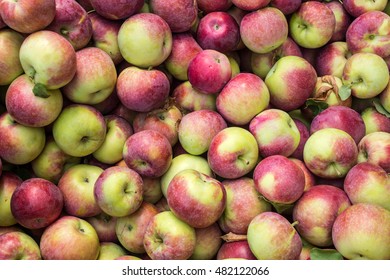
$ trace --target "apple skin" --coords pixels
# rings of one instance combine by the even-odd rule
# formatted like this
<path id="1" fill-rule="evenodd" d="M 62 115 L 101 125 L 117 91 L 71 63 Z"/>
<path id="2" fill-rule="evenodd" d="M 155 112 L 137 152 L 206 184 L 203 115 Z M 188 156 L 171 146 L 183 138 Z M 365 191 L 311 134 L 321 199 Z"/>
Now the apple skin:
<path id="1" fill-rule="evenodd" d="M 390 155 L 390 133 L 384 132 L 374 132 L 364 136 L 358 145 L 358 155 L 357 159 L 358 163 L 365 162 L 369 162 L 377 165 L 381 167 L 388 173 L 390 172 L 390 163 L 389 159 Z"/>
<path id="2" fill-rule="evenodd" d="M 233 5 L 243 10 L 250 11 L 258 10 L 267 6 L 270 2 L 270 0 L 232 0 Z"/>
<path id="3" fill-rule="evenodd" d="M 149 0 L 149 5 L 151 12 L 160 16 L 167 22 L 170 28 L 173 33 L 179 33 L 189 31 L 196 21 L 198 16 L 197 1 L 193 0 Z"/>
<path id="4" fill-rule="evenodd" d="M 336 41 L 338 42 L 327 43 L 324 47 L 320 49 L 316 58 L 315 67 L 319 77 L 327 75 L 331 75 L 339 78 L 343 78 L 342 77 L 343 70 L 348 58 L 352 55 L 351 51 L 348 48 L 348 44 L 344 41 Z"/>
<path id="5" fill-rule="evenodd" d="M 95 11 L 102 16 L 110 20 L 114 20 L 125 19 L 137 13 L 141 9 L 144 4 L 145 0 L 130 0 L 120 1 L 116 0 L 108 2 L 103 0 L 90 0 L 90 3 Z"/>
<path id="6" fill-rule="evenodd" d="M 153 260 L 184 260 L 189 258 L 193 254 L 196 244 L 196 236 L 195 229 L 179 219 L 170 211 L 164 211 L 155 215 L 149 223 L 146 229 L 145 234 L 143 239 L 144 247 L 149 257 Z"/>
<path id="7" fill-rule="evenodd" d="M 180 122 L 178 129 L 178 135 L 180 143 L 185 151 L 191 154 L 196 155 L 201 155 L 207 151 L 214 136 L 220 131 L 226 128 L 227 124 L 224 118 L 217 112 L 209 110 L 197 110 L 184 115 Z"/>
<path id="8" fill-rule="evenodd" d="M 381 104 L 385 109 L 386 111 L 390 112 L 390 85 L 389 83 L 379 96 L 379 99 Z"/>
<path id="9" fill-rule="evenodd" d="M 298 222 L 296 228 L 301 237 L 303 238 L 313 245 L 321 247 L 328 247 L 332 245 L 332 227 L 336 217 L 346 209 L 352 205 L 346 193 L 342 190 L 336 187 L 329 185 L 315 185 L 310 190 L 306 191 L 298 201 L 294 204 L 293 213 L 293 220 Z"/>
<path id="10" fill-rule="evenodd" d="M 16 78 L 23 73 L 23 69 L 20 62 L 19 57 L 19 51 L 23 41 L 24 37 L 19 33 L 11 29 L 7 28 L 0 31 L 0 56 L 2 59 L 2 63 L 0 67 L 0 85 L 8 85 Z"/>
<path id="11" fill-rule="evenodd" d="M 64 203 L 64 199 L 61 190 L 53 183 L 47 180 L 40 178 L 31 178 L 23 181 L 14 191 L 10 203 L 12 215 L 20 225 L 29 229 L 37 229 L 46 227 L 55 221 L 60 216 Z M 45 205 L 44 209 L 41 205 Z"/>
<path id="12" fill-rule="evenodd" d="M 115 231 L 118 239 L 121 245 L 127 250 L 132 253 L 137 254 L 141 254 L 146 252 L 143 243 L 143 238 L 145 234 L 147 226 L 154 216 L 159 213 L 156 206 L 147 202 L 143 202 L 137 211 L 129 215 L 117 218 L 117 221 L 115 227 Z"/>
<path id="13" fill-rule="evenodd" d="M 209 49 L 200 51 L 189 63 L 187 73 L 189 81 L 193 87 L 206 94 L 215 94 L 219 93 L 226 84 L 231 78 L 232 72 L 231 66 L 228 58 L 225 54 L 215 50 Z"/>
<path id="14" fill-rule="evenodd" d="M 85 220 L 92 225 L 96 232 L 98 236 L 100 242 L 118 242 L 118 238 L 116 234 L 115 228 L 118 217 L 113 217 L 101 211 L 98 215 L 90 217 L 86 217 Z"/>
<path id="15" fill-rule="evenodd" d="M 246 129 L 239 127 L 229 127 L 222 130 L 215 135 L 210 144 L 207 154 L 208 163 L 211 169 L 218 175 L 226 179 L 235 179 L 244 176 L 254 169 L 257 163 L 259 156 L 259 151 L 257 142 L 254 136 Z"/>
<path id="16" fill-rule="evenodd" d="M 15 1 L 5 0 L 0 2 L 0 16 L 6 25 L 15 30 L 21 33 L 32 33 L 45 28 L 51 23 L 55 16 L 56 10 L 55 0 L 41 0 L 35 1 L 27 0 L 23 0 Z"/>
<path id="17" fill-rule="evenodd" d="M 259 152 L 262 157 L 267 157 L 273 155 L 282 155 L 288 157 L 297 149 L 300 141 L 300 133 L 294 121 L 287 112 L 277 109 L 267 109 L 253 117 L 249 124 L 249 130 L 256 140 L 259 148 Z"/>
<path id="18" fill-rule="evenodd" d="M 249 13 L 244 16 L 240 24 L 240 33 L 242 41 L 247 48 L 253 52 L 258 53 L 267 53 L 281 46 L 288 36 L 288 23 L 284 14 L 278 9 L 271 7 L 265 7 Z"/>
<path id="19" fill-rule="evenodd" d="M 225 242 L 223 243 L 218 251 L 216 258 L 218 260 L 222 260 L 226 259 L 237 258 L 249 260 L 257 260 L 257 258 L 255 257 L 250 249 L 249 245 L 247 240 L 241 240 L 243 241 L 239 241 Z"/>
<path id="20" fill-rule="evenodd" d="M 33 127 L 44 127 L 54 122 L 61 112 L 63 105 L 63 97 L 61 91 L 58 89 L 47 91 L 47 96 L 43 97 L 36 95 L 33 91 L 35 85 L 26 74 L 22 74 L 14 80 L 9 86 L 6 93 L 5 102 L 8 113 L 12 116 L 15 121 L 26 126 Z"/>
<path id="21" fill-rule="evenodd" d="M 48 260 L 96 260 L 99 254 L 100 248 L 100 243 L 96 232 L 92 225 L 83 219 L 72 216 L 62 216 L 44 230 L 40 240 L 40 248 L 43 259 Z"/>
<path id="22" fill-rule="evenodd" d="M 222 244 L 221 236 L 222 232 L 217 223 L 213 223 L 213 224 L 205 228 L 195 228 L 196 239 L 196 243 L 195 248 L 193 253 L 189 259 L 192 260 L 213 260 Z"/>
<path id="23" fill-rule="evenodd" d="M 65 37 L 72 45 L 76 50 L 83 48 L 88 44 L 92 36 L 92 24 L 86 10 L 77 2 L 73 0 L 55 0 L 56 7 L 56 11 L 55 16 L 52 22 L 45 29 L 54 31 Z"/>
<path id="24" fill-rule="evenodd" d="M 134 170 L 142 176 L 150 177 L 154 177 L 154 178 L 162 176 L 168 169 L 172 160 L 172 148 L 167 138 L 162 134 L 154 130 L 142 130 L 144 131 L 137 132 L 130 136 L 126 141 L 123 147 L 123 158 L 127 166 Z"/>
<path id="25" fill-rule="evenodd" d="M 389 118 L 382 114 L 378 112 L 376 108 L 374 107 L 368 107 L 362 111 L 361 116 L 364 122 L 366 130 L 366 134 L 369 134 L 373 132 L 377 132 L 380 131 L 390 133 L 390 118 Z"/>
<path id="26" fill-rule="evenodd" d="M 187 72 L 189 63 L 202 49 L 197 42 L 194 37 L 190 32 L 183 32 L 179 33 L 172 33 L 172 48 L 171 52 L 167 58 L 164 62 L 165 67 L 173 77 L 181 81 L 185 81 L 188 80 Z"/>
<path id="27" fill-rule="evenodd" d="M 113 260 L 117 258 L 127 254 L 128 252 L 120 245 L 116 243 L 112 242 L 100 242 L 100 248 L 99 255 L 97 259 L 98 260 Z"/>
<path id="28" fill-rule="evenodd" d="M 42 260 L 40 249 L 36 241 L 32 237 L 25 233 L 17 231 L 9 232 L 0 235 L 0 260 Z"/>
<path id="29" fill-rule="evenodd" d="M 383 58 L 373 53 L 367 53 L 359 52 L 361 53 L 356 53 L 349 57 L 344 67 L 342 77 L 343 84 L 350 87 L 352 96 L 354 96 L 360 99 L 366 99 L 374 97 L 380 94 L 386 87 L 389 81 L 389 72 L 388 67 Z"/>
<path id="30" fill-rule="evenodd" d="M 126 61 L 136 66 L 145 68 L 157 66 L 164 62 L 169 55 L 172 49 L 172 33 L 168 24 L 162 17 L 152 13 L 139 13 L 130 17 L 122 24 L 118 34 L 118 41 L 120 52 Z"/>
<path id="31" fill-rule="evenodd" d="M 216 95 L 205 94 L 193 87 L 188 80 L 181 83 L 174 88 L 172 95 L 174 99 L 176 104 L 185 111 L 194 111 L 203 109 L 210 110 L 216 110 Z"/>
<path id="32" fill-rule="evenodd" d="M 232 5 L 232 1 L 230 0 L 218 0 L 214 1 L 202 0 L 197 0 L 198 9 L 206 13 L 212 12 L 215 11 L 227 11 Z"/>
<path id="33" fill-rule="evenodd" d="M 253 173 L 253 178 L 256 190 L 265 198 L 273 203 L 286 204 L 291 204 L 298 200 L 303 194 L 305 186 L 305 176 L 301 168 L 286 157 L 281 155 L 273 155 L 261 160 L 257 165 Z"/>
<path id="34" fill-rule="evenodd" d="M 240 29 L 239 25 L 235 19 L 227 12 L 220 11 L 216 12 L 210 12 L 200 19 L 197 29 L 196 36 L 196 40 L 199 44 L 202 49 L 213 49 L 225 53 L 230 51 L 234 51 L 237 47 L 240 40 Z"/>
<path id="35" fill-rule="evenodd" d="M 361 15 L 352 21 L 346 32 L 346 42 L 350 51 L 353 53 L 364 52 L 374 53 L 384 58 L 390 56 L 390 39 L 388 39 L 390 32 L 390 16 L 383 12 L 379 11 L 370 11 Z"/>
<path id="36" fill-rule="evenodd" d="M 308 126 L 301 121 L 301 120 L 293 118 L 293 120 L 300 134 L 299 142 L 298 146 L 290 156 L 291 157 L 299 160 L 303 160 L 303 152 L 304 146 L 306 142 L 310 135 L 310 131 Z"/>
<path id="37" fill-rule="evenodd" d="M 293 13 L 298 10 L 302 2 L 302 0 L 271 0 L 269 4 L 271 4 L 269 5 L 278 9 L 285 15 L 289 15 Z"/>
<path id="38" fill-rule="evenodd" d="M 205 228 L 216 222 L 222 214 L 225 208 L 226 202 L 226 192 L 221 182 L 211 177 L 193 169 L 186 169 L 176 174 L 170 182 L 167 191 L 167 198 L 168 206 L 175 215 L 177 217 L 191 226 L 195 228 Z"/>
<path id="39" fill-rule="evenodd" d="M 64 199 L 64 210 L 70 215 L 82 218 L 90 217 L 98 215 L 101 211 L 94 197 L 94 185 L 97 179 L 103 171 L 103 169 L 99 167 L 87 164 L 76 164 L 65 171 L 57 184 L 63 195 Z"/>
<path id="40" fill-rule="evenodd" d="M 274 212 L 263 212 L 252 219 L 252 220 L 248 228 L 247 239 L 250 249 L 257 259 L 262 260 L 271 260 L 275 259 L 284 260 L 293 260 L 298 259 L 302 248 L 302 242 L 300 237 L 296 230 L 284 216 Z"/>
<path id="41" fill-rule="evenodd" d="M 390 232 L 390 211 L 378 205 L 366 203 L 359 203 L 351 206 L 344 211 L 344 212 L 337 216 L 332 229 L 332 237 L 335 248 L 347 259 L 354 260 L 363 259 L 367 260 L 371 259 L 380 260 L 386 260 L 390 259 L 390 244 L 389 240 Z"/>
<path id="42" fill-rule="evenodd" d="M 344 182 L 344 190 L 353 204 L 362 203 L 369 203 L 378 205 L 390 211 L 390 178 L 383 168 L 375 164 L 367 162 L 357 163 L 354 167 L 353 166 L 346 176 Z"/>
<path id="43" fill-rule="evenodd" d="M 270 93 L 270 101 L 272 105 L 279 109 L 286 111 L 291 111 L 300 107 L 304 104 L 307 99 L 312 93 L 315 87 L 317 80 L 317 73 L 313 66 L 304 58 L 296 56 L 285 56 L 278 60 L 271 69 L 264 80 Z"/>
<path id="44" fill-rule="evenodd" d="M 224 211 L 220 217 L 218 223 L 223 232 L 227 233 L 232 232 L 236 234 L 246 234 L 249 224 L 254 217 L 263 212 L 271 211 L 271 204 L 265 201 L 259 194 L 255 187 L 254 180 L 249 177 L 243 177 L 233 180 L 227 180 L 221 181 L 226 191 L 226 206 Z"/>
<path id="45" fill-rule="evenodd" d="M 388 1 L 382 1 L 368 2 L 357 0 L 347 0 L 343 1 L 343 6 L 346 10 L 352 17 L 356 18 L 363 14 L 367 12 L 374 11 L 381 11 L 385 9 L 387 2 Z"/>
<path id="46" fill-rule="evenodd" d="M 163 106 L 170 92 L 170 83 L 167 76 L 161 70 L 155 69 L 147 70 L 149 69 L 144 69 L 134 66 L 130 66 L 121 72 L 118 77 L 116 86 L 117 94 L 122 104 L 131 110 L 139 112 L 148 112 Z"/>
<path id="47" fill-rule="evenodd" d="M 13 173 L 9 171 L 3 171 L 0 177 L 0 227 L 6 227 L 16 225 L 17 221 L 13 215 L 11 210 L 11 206 L 10 204 L 12 196 L 15 190 L 23 181 L 20 177 Z"/>
<path id="48" fill-rule="evenodd" d="M 111 216 L 118 217 L 122 217 L 135 212 L 140 206 L 143 200 L 142 196 L 143 192 L 142 185 L 142 177 L 135 171 L 127 167 L 113 166 L 104 170 L 97 179 L 94 185 L 94 195 L 97 203 L 101 210 Z"/>
<path id="49" fill-rule="evenodd" d="M 113 164 L 118 162 L 123 159 L 123 148 L 127 139 L 134 133 L 131 124 L 123 118 L 113 114 L 103 115 L 106 122 L 107 131 L 106 132 L 106 136 L 101 146 L 92 154 L 95 158 L 101 162 L 108 164 Z"/>
<path id="50" fill-rule="evenodd" d="M 250 73 L 239 73 L 229 81 L 218 95 L 216 101 L 216 106 L 218 111 L 224 118 L 229 123 L 240 126 L 247 124 L 258 114 L 266 109 L 269 105 L 270 95 L 267 87 L 263 80 L 254 74 Z M 240 108 L 247 108 L 244 110 L 240 110 Z"/>
<path id="51" fill-rule="evenodd" d="M 348 107 L 344 106 L 331 106 L 321 112 L 312 120 L 310 128 L 310 135 L 317 131 L 324 128 L 336 128 L 344 131 L 351 135 L 357 145 L 366 134 L 366 131 L 364 122 L 360 114 L 354 110 Z"/>
<path id="52" fill-rule="evenodd" d="M 335 1 L 331 1 L 329 2 L 325 2 L 326 6 L 331 9 L 334 14 L 336 22 L 334 32 L 330 40 L 330 42 L 342 41 L 345 41 L 346 36 L 346 32 L 353 19 L 353 18 L 346 10 L 341 2 Z"/>
<path id="53" fill-rule="evenodd" d="M 62 110 L 58 118 L 53 122 L 52 132 L 54 139 L 60 148 L 66 153 L 75 157 L 83 157 L 93 153 L 102 145 L 106 136 L 106 123 L 102 114 L 92 106 L 83 104 L 71 104 Z M 72 130 L 72 133 L 68 133 L 68 128 Z"/>
<path id="54" fill-rule="evenodd" d="M 0 139 L 3 139 L 0 143 L 0 157 L 4 160 L 12 164 L 22 165 L 30 162 L 38 156 L 44 148 L 46 140 L 45 130 L 41 127 L 29 127 L 19 124 L 12 118 L 7 111 L 0 116 Z"/>
<path id="55" fill-rule="evenodd" d="M 34 82 L 36 84 L 41 84 L 47 88 L 45 89 L 57 89 L 62 87 L 69 83 L 73 78 L 76 72 L 77 67 L 76 53 L 73 47 L 68 40 L 54 31 L 46 30 L 40 30 L 29 35 L 23 42 L 21 46 L 19 55 L 21 64 L 24 71 Z"/>

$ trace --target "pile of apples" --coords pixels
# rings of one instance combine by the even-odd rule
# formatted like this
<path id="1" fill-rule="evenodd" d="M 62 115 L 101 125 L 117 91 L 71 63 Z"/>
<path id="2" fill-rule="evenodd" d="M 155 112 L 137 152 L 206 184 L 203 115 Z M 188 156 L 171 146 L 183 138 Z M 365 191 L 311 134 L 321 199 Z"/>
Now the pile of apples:
<path id="1" fill-rule="evenodd" d="M 0 0 L 0 259 L 150 259 L 155 260 L 204 259 L 390 259 L 390 93 L 389 78 L 390 56 L 390 3 L 386 0 L 369 1 L 233 0 L 18 0 Z"/>

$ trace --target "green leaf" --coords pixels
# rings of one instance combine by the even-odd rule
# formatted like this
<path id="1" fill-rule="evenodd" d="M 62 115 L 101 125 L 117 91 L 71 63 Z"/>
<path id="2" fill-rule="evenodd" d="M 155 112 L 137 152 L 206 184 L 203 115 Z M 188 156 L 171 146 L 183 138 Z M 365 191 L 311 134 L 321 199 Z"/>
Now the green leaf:
<path id="1" fill-rule="evenodd" d="M 310 259 L 313 260 L 341 260 L 345 259 L 343 257 L 337 250 L 333 249 L 328 249 L 312 248 L 310 251 Z"/>
<path id="2" fill-rule="evenodd" d="M 294 204 L 288 204 L 278 203 L 271 201 L 267 199 L 263 196 L 259 196 L 267 202 L 271 204 L 275 209 L 277 212 L 277 213 L 281 214 L 288 210 L 292 209 L 294 206 Z"/>
<path id="3" fill-rule="evenodd" d="M 35 96 L 43 98 L 48 98 L 50 96 L 45 86 L 46 85 L 40 84 L 42 83 L 38 83 L 34 85 L 33 92 Z"/>
<path id="4" fill-rule="evenodd" d="M 351 87 L 347 85 L 342 85 L 339 89 L 339 95 L 342 101 L 344 101 L 348 99 L 351 95 Z"/>
<path id="5" fill-rule="evenodd" d="M 323 111 L 323 110 L 327 109 L 329 105 L 326 102 L 320 101 L 313 99 L 307 99 L 305 105 L 312 113 L 313 115 L 313 117 L 317 115 Z"/>
<path id="6" fill-rule="evenodd" d="M 390 118 L 390 112 L 389 112 L 383 107 L 381 103 L 378 99 L 374 99 L 373 102 L 373 104 L 376 110 L 381 114 L 386 116 Z"/>

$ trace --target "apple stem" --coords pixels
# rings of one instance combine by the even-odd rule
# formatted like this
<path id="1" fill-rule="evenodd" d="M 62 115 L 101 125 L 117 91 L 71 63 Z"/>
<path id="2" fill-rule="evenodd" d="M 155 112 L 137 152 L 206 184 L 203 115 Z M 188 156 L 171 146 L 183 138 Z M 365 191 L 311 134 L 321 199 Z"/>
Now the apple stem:
<path id="1" fill-rule="evenodd" d="M 247 240 L 247 235 L 243 235 L 237 234 L 230 232 L 220 237 L 226 242 L 243 241 Z"/>
<path id="2" fill-rule="evenodd" d="M 298 221 L 294 221 L 291 225 L 293 226 L 291 227 L 294 227 L 300 223 Z"/>
<path id="3" fill-rule="evenodd" d="M 35 96 L 43 98 L 48 98 L 50 96 L 46 88 L 43 84 L 39 83 L 35 84 L 35 85 L 33 89 L 33 92 Z"/>

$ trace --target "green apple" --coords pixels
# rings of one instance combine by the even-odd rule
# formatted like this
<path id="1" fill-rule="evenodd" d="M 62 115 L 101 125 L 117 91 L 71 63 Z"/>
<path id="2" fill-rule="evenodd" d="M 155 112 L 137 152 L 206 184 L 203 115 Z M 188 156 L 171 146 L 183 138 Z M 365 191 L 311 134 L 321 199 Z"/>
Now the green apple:
<path id="1" fill-rule="evenodd" d="M 128 252 L 120 245 L 116 243 L 112 242 L 100 242 L 100 248 L 99 255 L 97 259 L 100 260 L 113 260 L 119 257 L 126 255 Z"/>
<path id="2" fill-rule="evenodd" d="M 8 171 L 3 171 L 0 177 L 0 227 L 4 227 L 11 226 L 17 224 L 16 220 L 12 213 L 10 204 L 11 202 L 11 198 L 15 190 L 23 181 L 20 177 L 13 173 Z"/>

